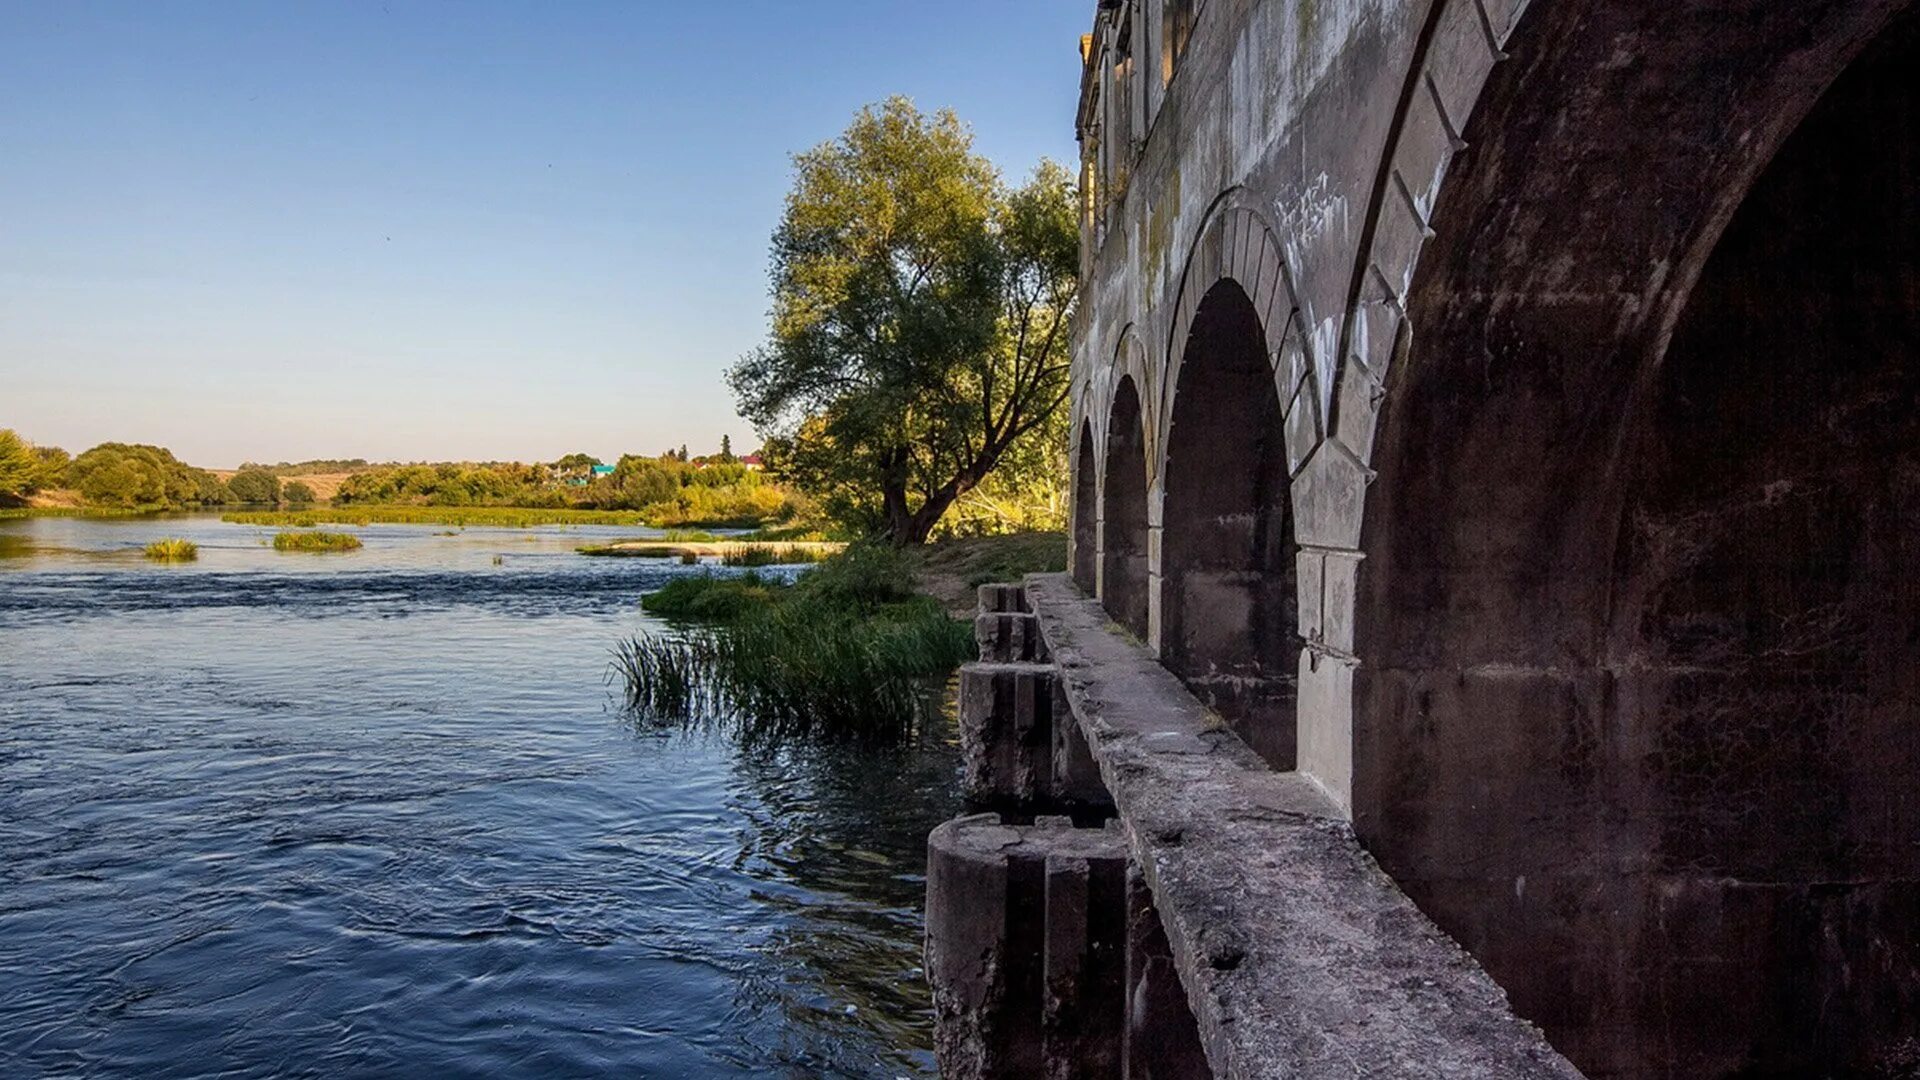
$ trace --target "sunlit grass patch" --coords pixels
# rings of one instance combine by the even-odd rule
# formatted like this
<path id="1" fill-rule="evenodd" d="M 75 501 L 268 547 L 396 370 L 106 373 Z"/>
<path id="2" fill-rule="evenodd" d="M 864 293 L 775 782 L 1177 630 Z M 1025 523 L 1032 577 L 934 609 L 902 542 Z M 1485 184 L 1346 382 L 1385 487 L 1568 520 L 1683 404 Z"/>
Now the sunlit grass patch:
<path id="1" fill-rule="evenodd" d="M 198 546 L 193 542 L 179 538 L 166 538 L 147 544 L 144 550 L 145 557 L 151 560 L 161 562 L 188 562 L 198 560 Z"/>
<path id="2" fill-rule="evenodd" d="M 273 546 L 275 550 L 285 552 L 344 552 L 363 548 L 363 542 L 356 536 L 349 534 L 321 532 L 282 532 L 275 536 Z"/>
<path id="3" fill-rule="evenodd" d="M 791 545 L 754 543 L 731 547 L 724 551 L 721 558 L 722 564 L 731 567 L 758 567 L 812 563 L 818 561 L 822 556 L 813 548 Z"/>

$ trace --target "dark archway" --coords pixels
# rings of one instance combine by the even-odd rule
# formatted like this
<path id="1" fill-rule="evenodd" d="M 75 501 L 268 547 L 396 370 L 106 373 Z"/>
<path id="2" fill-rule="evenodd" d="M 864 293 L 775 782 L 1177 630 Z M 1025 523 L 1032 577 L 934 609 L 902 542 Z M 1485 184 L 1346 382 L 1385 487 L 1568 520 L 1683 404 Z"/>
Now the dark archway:
<path id="1" fill-rule="evenodd" d="M 1141 401 L 1131 376 L 1120 379 L 1110 413 L 1107 438 L 1101 554 L 1103 570 L 1101 596 L 1108 613 L 1131 633 L 1144 638 L 1148 630 L 1148 491 L 1146 449 Z"/>
<path id="2" fill-rule="evenodd" d="M 1539 8 L 1511 45 L 1514 68 L 1490 85 L 1433 218 L 1438 235 L 1410 292 L 1413 352 L 1395 374 L 1376 456 L 1360 601 L 1355 754 L 1355 824 L 1384 867 L 1484 964 L 1575 1063 L 1594 1077 L 1910 1075 L 1920 1023 L 1920 399 L 1920 34 L 1905 16 L 1859 51 L 1892 4 L 1715 5 L 1689 1 L 1667 6 Z"/>
<path id="3" fill-rule="evenodd" d="M 1300 644 L 1297 633 L 1296 563 L 1283 418 L 1259 316 L 1243 288 L 1229 279 L 1214 286 L 1197 308 L 1184 349 L 1171 420 L 1163 523 L 1161 656 L 1164 663 L 1276 768 L 1292 769 L 1296 759 L 1296 706 Z"/>
<path id="4" fill-rule="evenodd" d="M 1097 492 L 1098 482 L 1092 425 L 1090 421 L 1083 421 L 1075 463 L 1072 536 L 1074 549 L 1072 571 L 1074 580 L 1088 596 L 1094 595 L 1097 588 L 1099 554 L 1098 523 L 1099 510 Z"/>

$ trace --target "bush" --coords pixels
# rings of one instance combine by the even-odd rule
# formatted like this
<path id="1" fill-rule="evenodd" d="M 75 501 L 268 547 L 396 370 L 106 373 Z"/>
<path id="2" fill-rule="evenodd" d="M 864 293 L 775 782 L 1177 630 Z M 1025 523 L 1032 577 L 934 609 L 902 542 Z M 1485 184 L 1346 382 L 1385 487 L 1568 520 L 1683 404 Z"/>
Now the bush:
<path id="1" fill-rule="evenodd" d="M 164 562 L 188 562 L 197 560 L 197 545 L 190 541 L 178 538 L 167 538 L 148 544 L 145 548 L 145 556 L 150 560 Z"/>
<path id="2" fill-rule="evenodd" d="M 363 543 L 359 538 L 350 534 L 319 532 L 281 532 L 274 539 L 273 545 L 276 551 L 335 552 L 345 552 L 363 548 Z"/>
<path id="3" fill-rule="evenodd" d="M 298 507 L 311 506 L 317 499 L 314 491 L 308 484 L 298 481 L 294 481 L 286 484 L 281 492 L 282 498 L 288 505 Z"/>

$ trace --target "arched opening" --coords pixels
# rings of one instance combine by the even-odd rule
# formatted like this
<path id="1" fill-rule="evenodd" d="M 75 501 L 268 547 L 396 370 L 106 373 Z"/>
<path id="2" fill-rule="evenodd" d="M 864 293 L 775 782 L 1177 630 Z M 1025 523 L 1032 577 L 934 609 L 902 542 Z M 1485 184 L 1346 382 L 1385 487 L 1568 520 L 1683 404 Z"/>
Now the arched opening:
<path id="1" fill-rule="evenodd" d="M 1144 638 L 1148 628 L 1148 491 L 1143 413 L 1139 396 L 1132 377 L 1122 377 L 1115 393 L 1108 426 L 1103 515 L 1101 599 L 1110 615 L 1133 634 Z"/>
<path id="2" fill-rule="evenodd" d="M 1648 10 L 1545 10 L 1511 47 L 1516 71 L 1488 90 L 1433 219 L 1438 234 L 1410 293 L 1412 356 L 1395 373 L 1374 465 L 1359 607 L 1355 823 L 1382 865 L 1504 985 L 1521 1011 L 1592 1077 L 1911 1076 L 1920 1039 L 1920 33 L 1906 16 L 1861 51 L 1829 3 L 1819 18 L 1789 4 L 1758 15 L 1733 52 Z M 1621 40 L 1649 53 L 1618 63 Z"/>
<path id="3" fill-rule="evenodd" d="M 1162 662 L 1276 768 L 1292 769 L 1296 758 L 1295 719 L 1299 650 L 1295 588 L 1296 567 L 1284 425 L 1259 315 L 1242 287 L 1229 279 L 1214 286 L 1198 306 L 1184 347 L 1169 436 L 1162 553 Z"/>
<path id="4" fill-rule="evenodd" d="M 1094 595 L 1097 588 L 1099 551 L 1096 459 L 1091 421 L 1082 422 L 1078 451 L 1075 460 L 1072 537 L 1073 541 L 1072 571 L 1074 580 L 1087 595 Z"/>

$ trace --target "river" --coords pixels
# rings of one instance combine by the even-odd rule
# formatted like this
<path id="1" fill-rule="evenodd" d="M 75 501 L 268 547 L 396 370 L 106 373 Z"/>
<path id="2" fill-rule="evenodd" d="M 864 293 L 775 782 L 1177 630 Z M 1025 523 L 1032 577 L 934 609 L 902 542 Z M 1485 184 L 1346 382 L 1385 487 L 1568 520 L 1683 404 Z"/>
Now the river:
<path id="1" fill-rule="evenodd" d="M 343 555 L 275 553 L 267 530 L 201 517 L 126 520 L 32 519 L 0 525 L 0 1076 L 805 1076 L 932 1076 L 928 1004 L 918 965 L 925 833 L 958 809 L 950 748 L 751 751 L 717 734 L 643 731 L 622 717 L 605 679 L 614 642 L 651 625 L 637 599 L 688 566 L 577 556 L 576 546 L 644 529 L 366 527 L 364 550 Z M 197 563 L 149 564 L 140 548 L 163 535 L 197 541 Z"/>

